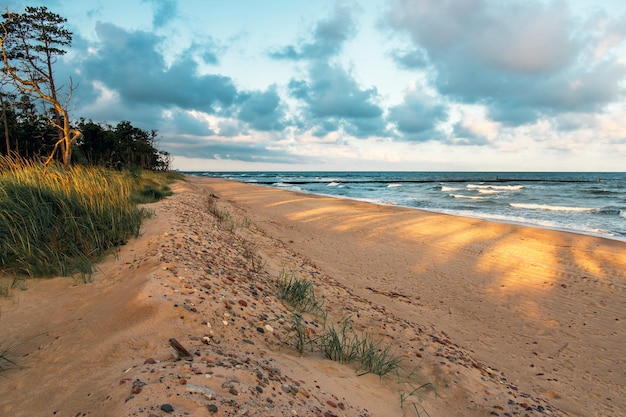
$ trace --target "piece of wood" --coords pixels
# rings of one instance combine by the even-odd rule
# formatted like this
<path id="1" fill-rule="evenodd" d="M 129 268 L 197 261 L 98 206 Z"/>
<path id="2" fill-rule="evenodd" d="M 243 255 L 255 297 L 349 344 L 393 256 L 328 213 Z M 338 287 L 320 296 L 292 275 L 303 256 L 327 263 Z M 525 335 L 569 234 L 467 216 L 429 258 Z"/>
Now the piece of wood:
<path id="1" fill-rule="evenodd" d="M 187 360 L 193 360 L 192 356 L 187 349 L 180 344 L 175 338 L 170 338 L 169 341 L 170 345 L 174 348 L 181 358 Z"/>

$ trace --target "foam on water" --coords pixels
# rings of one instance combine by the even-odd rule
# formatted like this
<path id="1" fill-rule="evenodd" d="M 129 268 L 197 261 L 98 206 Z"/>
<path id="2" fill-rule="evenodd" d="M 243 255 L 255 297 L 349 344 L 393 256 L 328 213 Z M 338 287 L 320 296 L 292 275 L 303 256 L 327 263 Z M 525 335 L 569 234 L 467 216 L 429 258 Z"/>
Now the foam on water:
<path id="1" fill-rule="evenodd" d="M 521 190 L 525 188 L 523 185 L 508 185 L 504 186 L 500 185 L 483 185 L 469 184 L 465 187 L 468 189 L 478 189 L 489 190 L 512 191 L 517 191 Z"/>
<path id="2" fill-rule="evenodd" d="M 596 208 L 578 207 L 559 206 L 555 206 L 540 204 L 531 204 L 511 203 L 510 206 L 516 208 L 532 210 L 541 210 L 563 212 L 596 212 L 600 211 Z"/>
<path id="3" fill-rule="evenodd" d="M 462 189 L 462 188 L 455 187 L 443 186 L 441 188 L 442 193 L 443 192 L 449 192 L 458 191 Z"/>
<path id="4" fill-rule="evenodd" d="M 488 197 L 476 196 L 471 196 L 456 194 L 450 194 L 452 197 L 461 199 L 480 200 L 486 200 L 487 198 Z"/>

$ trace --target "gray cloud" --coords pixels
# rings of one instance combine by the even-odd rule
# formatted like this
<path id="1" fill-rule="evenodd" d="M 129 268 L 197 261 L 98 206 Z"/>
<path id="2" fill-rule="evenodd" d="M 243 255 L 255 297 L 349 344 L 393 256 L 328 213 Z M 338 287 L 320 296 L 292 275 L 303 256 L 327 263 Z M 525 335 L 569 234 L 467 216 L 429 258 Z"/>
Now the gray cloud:
<path id="1" fill-rule="evenodd" d="M 388 117 L 389 121 L 395 124 L 398 130 L 406 139 L 414 141 L 424 141 L 436 139 L 440 139 L 443 135 L 436 130 L 437 124 L 447 119 L 447 110 L 445 106 L 439 103 L 433 98 L 421 93 L 418 91 L 410 91 L 405 96 L 402 104 L 390 108 Z"/>
<path id="2" fill-rule="evenodd" d="M 621 83 L 626 73 L 626 68 L 616 60 L 590 57 L 597 41 L 616 25 L 607 25 L 607 29 L 599 29 L 595 38 L 582 39 L 579 35 L 581 27 L 563 3 L 542 4 L 538 2 L 499 2 L 488 0 L 452 0 L 445 2 L 435 1 L 395 0 L 389 10 L 387 20 L 392 27 L 408 35 L 417 50 L 425 51 L 436 74 L 435 85 L 438 90 L 452 99 L 467 103 L 480 103 L 489 106 L 490 116 L 511 126 L 533 121 L 542 115 L 551 115 L 565 111 L 597 110 L 618 98 L 625 91 Z M 396 61 L 406 68 L 408 56 L 396 55 Z M 626 21 L 622 16 L 620 25 L 626 25 Z"/>
<path id="3" fill-rule="evenodd" d="M 336 55 L 346 41 L 353 37 L 356 31 L 356 25 L 352 16 L 352 10 L 344 6 L 337 6 L 333 15 L 329 19 L 318 22 L 313 31 L 313 40 L 309 41 L 302 41 L 297 45 L 290 45 L 273 50 L 269 54 L 271 58 L 278 59 L 300 60 L 305 59 L 323 59 Z"/>
<path id="4" fill-rule="evenodd" d="M 379 98 L 376 88 L 362 89 L 352 77 L 340 67 L 320 62 L 313 62 L 309 71 L 309 80 L 291 80 L 289 87 L 291 95 L 304 103 L 304 111 L 310 116 L 310 120 L 316 125 L 316 132 L 327 132 L 338 129 L 342 125 L 346 126 L 348 131 L 358 137 L 365 137 L 382 133 L 384 126 L 382 118 L 383 110 L 378 104 Z"/>
<path id="5" fill-rule="evenodd" d="M 167 148 L 172 150 L 175 155 L 193 158 L 220 160 L 232 160 L 248 162 L 265 163 L 284 163 L 288 164 L 307 163 L 312 162 L 306 158 L 294 155 L 285 150 L 269 149 L 267 145 L 262 143 L 245 143 L 231 142 L 227 143 L 208 139 L 189 140 L 174 136 L 165 139 L 162 143 Z"/>
<path id="6" fill-rule="evenodd" d="M 232 105 L 238 92 L 229 77 L 213 74 L 197 75 L 197 65 L 188 54 L 184 54 L 168 68 L 163 58 L 157 51 L 158 46 L 162 39 L 152 34 L 140 31 L 128 32 L 111 24 L 98 23 L 96 29 L 100 42 L 97 54 L 87 56 L 82 63 L 82 75 L 88 80 L 98 80 L 121 95 L 122 99 L 137 104 L 154 104 L 166 107 L 173 105 L 183 109 L 195 109 L 213 113 L 220 108 Z"/>
<path id="7" fill-rule="evenodd" d="M 239 95 L 242 102 L 238 115 L 239 119 L 248 123 L 252 129 L 263 131 L 281 130 L 285 127 L 284 122 L 285 115 L 281 104 L 281 100 L 276 90 L 275 85 L 264 92 L 258 92 L 246 93 Z"/>

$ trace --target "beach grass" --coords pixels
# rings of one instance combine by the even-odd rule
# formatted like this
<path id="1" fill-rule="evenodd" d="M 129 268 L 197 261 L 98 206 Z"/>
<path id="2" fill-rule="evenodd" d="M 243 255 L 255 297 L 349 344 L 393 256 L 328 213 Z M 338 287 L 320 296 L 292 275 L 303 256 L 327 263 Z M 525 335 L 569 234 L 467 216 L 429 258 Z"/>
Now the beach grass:
<path id="1" fill-rule="evenodd" d="M 299 313 L 309 313 L 319 315 L 323 313 L 324 300 L 319 300 L 316 298 L 312 282 L 305 279 L 300 279 L 293 273 L 288 273 L 283 269 L 280 274 L 278 286 L 278 297 L 283 300 L 295 310 Z"/>
<path id="2" fill-rule="evenodd" d="M 142 220 L 148 215 L 148 211 L 137 207 L 137 203 L 151 201 L 162 196 L 162 184 L 172 179 L 164 177 L 160 184 L 152 178 L 144 179 L 143 175 L 111 171 L 104 168 L 76 166 L 69 170 L 53 165 L 46 166 L 40 162 L 4 157 L 0 158 L 0 269 L 20 275 L 38 277 L 79 274 L 83 277 L 90 277 L 93 270 L 93 263 L 114 247 L 125 244 L 129 238 L 138 236 Z"/>
<path id="3" fill-rule="evenodd" d="M 288 273 L 283 269 L 280 274 L 278 286 L 278 297 L 292 308 L 291 333 L 294 346 L 301 355 L 307 346 L 313 351 L 317 346 L 328 359 L 342 363 L 356 363 L 359 375 L 372 373 L 381 377 L 394 372 L 398 373 L 401 368 L 401 358 L 392 352 L 391 346 L 382 346 L 382 342 L 375 341 L 373 337 L 367 333 L 360 335 L 353 328 L 352 320 L 348 317 L 344 318 L 336 325 L 327 326 L 327 311 L 323 308 L 324 300 L 317 300 L 314 290 L 313 283 L 305 279 L 300 279 L 293 273 Z M 323 319 L 323 332 L 316 337 L 310 336 L 314 333 L 307 328 L 303 314 L 311 314 Z"/>

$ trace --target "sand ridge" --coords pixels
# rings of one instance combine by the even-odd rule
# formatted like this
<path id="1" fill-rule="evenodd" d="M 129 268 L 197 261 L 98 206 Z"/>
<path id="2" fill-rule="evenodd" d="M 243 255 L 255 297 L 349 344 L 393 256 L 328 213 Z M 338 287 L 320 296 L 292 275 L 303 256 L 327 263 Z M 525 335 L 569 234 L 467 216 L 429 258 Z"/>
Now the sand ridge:
<path id="1" fill-rule="evenodd" d="M 495 230 L 490 223 L 311 196 L 215 179 L 191 177 L 176 184 L 174 197 L 149 206 L 156 213 L 143 227 L 142 236 L 121 249 L 118 255 L 104 262 L 91 285 L 77 284 L 68 278 L 29 282 L 29 289 L 0 302 L 0 331 L 8 341 L 39 335 L 15 349 L 21 368 L 5 371 L 0 386 L 0 414 L 19 416 L 44 415 L 146 415 L 278 415 L 363 416 L 416 415 L 416 410 L 434 416 L 538 415 L 618 415 L 624 408 L 624 303 L 624 244 L 504 225 Z M 438 393 L 426 387 L 402 402 L 413 386 L 393 378 L 356 375 L 354 367 L 325 360 L 319 352 L 299 354 L 293 349 L 290 312 L 275 296 L 277 278 L 283 268 L 315 282 L 316 293 L 326 298 L 330 321 L 350 316 L 356 329 L 376 335 L 403 356 L 407 368 L 416 368 L 417 382 L 432 382 Z M 239 226 L 221 224 L 206 209 L 209 194 L 219 195 L 218 204 Z M 175 360 L 169 338 L 175 338 L 192 353 L 193 361 Z M 320 331 L 320 323 L 309 317 L 310 332 Z M 166 403 L 175 410 L 170 414 L 160 408 Z"/>

